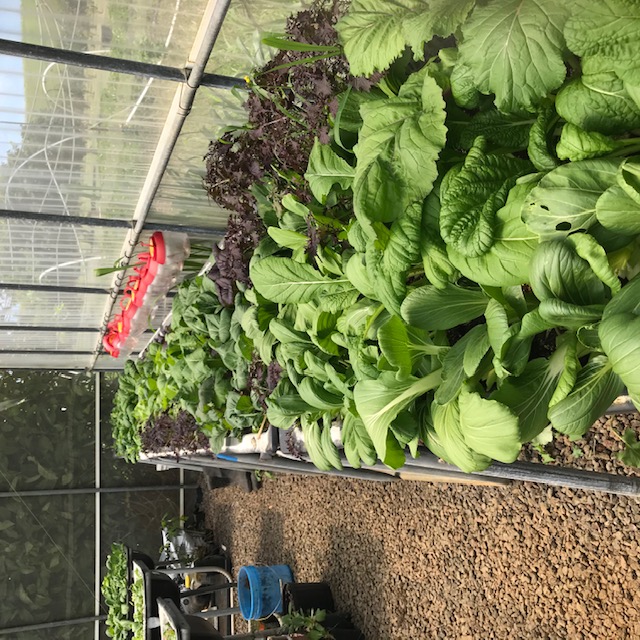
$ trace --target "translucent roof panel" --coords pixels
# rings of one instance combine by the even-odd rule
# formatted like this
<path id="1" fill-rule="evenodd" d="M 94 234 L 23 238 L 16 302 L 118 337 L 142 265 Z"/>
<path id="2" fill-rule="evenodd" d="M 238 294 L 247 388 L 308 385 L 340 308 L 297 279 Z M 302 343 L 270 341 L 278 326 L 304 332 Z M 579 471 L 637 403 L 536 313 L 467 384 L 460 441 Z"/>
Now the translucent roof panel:
<path id="1" fill-rule="evenodd" d="M 94 269 L 112 266 L 120 256 L 122 250 L 124 230 L 82 226 L 75 226 L 38 222 L 0 219 L 0 279 L 5 283 L 109 288 L 111 281 L 108 276 L 97 277 Z"/>
<path id="2" fill-rule="evenodd" d="M 5 112 L 7 84 L 0 88 L 0 206 L 7 209 L 63 215 L 87 216 L 130 220 L 161 132 L 175 87 L 172 83 L 156 81 L 148 86 L 147 79 L 25 59 L 13 74 L 14 90 L 23 91 L 23 103 L 20 114 Z M 15 64 L 15 58 L 0 55 L 0 68 Z"/>
<path id="3" fill-rule="evenodd" d="M 102 320 L 107 296 L 103 294 L 89 294 L 12 290 L 0 290 L 0 324 L 7 325 L 15 325 L 38 326 L 99 328 Z M 53 340 L 50 348 L 56 348 Z"/>
<path id="4" fill-rule="evenodd" d="M 15 2 L 5 2 L 2 37 L 55 47 L 89 52 L 152 63 L 176 66 L 183 65 L 197 31 L 207 0 L 101 0 L 97 3 L 84 0 L 49 0 L 45 3 L 37 0 L 19 0 Z M 20 13 L 21 22 L 11 18 L 11 13 Z"/>
<path id="5" fill-rule="evenodd" d="M 255 68 L 261 67 L 272 57 L 274 50 L 262 44 L 261 39 L 268 33 L 284 33 L 287 18 L 301 9 L 310 2 L 283 2 L 279 0 L 240 0 L 231 2 L 226 19 L 221 30 L 206 69 L 209 72 L 234 76 L 243 76 Z"/>
<path id="6" fill-rule="evenodd" d="M 10 331 L 0 330 L 0 353 L 9 350 L 45 351 L 52 350 L 52 346 L 55 342 L 55 350 L 74 351 L 90 353 L 94 350 L 98 336 L 98 331 L 90 333 L 39 331 L 21 331 L 18 329 Z"/>
<path id="7" fill-rule="evenodd" d="M 89 367 L 91 360 L 91 355 L 49 354 L 36 353 L 32 354 L 2 354 L 0 351 L 0 369 L 47 369 L 51 370 L 62 369 L 74 369 L 81 370 Z"/>
<path id="8" fill-rule="evenodd" d="M 210 141 L 215 138 L 224 126 L 242 125 L 246 119 L 240 100 L 227 90 L 202 87 L 198 92 L 190 115 L 186 120 L 171 157 L 169 165 L 151 209 L 148 220 L 153 222 L 180 223 L 202 226 L 223 233 L 229 213 L 210 200 L 203 185 L 205 170 L 204 158 Z"/>

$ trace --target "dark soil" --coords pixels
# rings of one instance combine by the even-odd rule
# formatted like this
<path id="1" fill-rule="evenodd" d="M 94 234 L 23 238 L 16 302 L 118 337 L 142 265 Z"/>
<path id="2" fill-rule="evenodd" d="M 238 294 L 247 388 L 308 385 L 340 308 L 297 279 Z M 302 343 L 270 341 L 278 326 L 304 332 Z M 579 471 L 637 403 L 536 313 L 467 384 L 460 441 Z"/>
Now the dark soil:
<path id="1" fill-rule="evenodd" d="M 640 637 L 640 504 L 631 498 L 521 484 L 498 488 L 404 482 L 380 483 L 319 477 L 282 476 L 265 481 L 262 489 L 249 495 L 233 488 L 210 491 L 205 498 L 207 522 L 217 541 L 229 546 L 236 571 L 243 564 L 290 564 L 298 581 L 328 581 L 338 607 L 351 615 L 370 640 L 450 639 L 454 640 L 525 639 L 609 640 Z"/>

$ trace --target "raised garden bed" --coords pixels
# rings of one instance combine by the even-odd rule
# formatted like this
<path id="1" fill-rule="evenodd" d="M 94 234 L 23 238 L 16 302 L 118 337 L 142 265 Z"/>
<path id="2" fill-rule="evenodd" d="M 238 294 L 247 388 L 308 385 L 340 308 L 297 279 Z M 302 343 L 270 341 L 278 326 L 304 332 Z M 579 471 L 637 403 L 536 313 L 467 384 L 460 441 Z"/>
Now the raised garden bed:
<path id="1" fill-rule="evenodd" d="M 425 445 L 434 455 L 468 472 L 484 471 L 495 461 L 506 463 L 553 454 L 552 443 L 582 438 L 625 387 L 633 403 L 640 403 L 640 328 L 638 323 L 640 204 L 640 103 L 634 78 L 627 70 L 631 44 L 608 30 L 618 17 L 640 26 L 640 9 L 630 16 L 622 2 L 608 3 L 606 21 L 588 1 L 556 6 L 552 15 L 531 0 L 517 7 L 505 0 L 484 5 L 468 0 L 454 13 L 446 2 L 422 14 L 383 2 L 355 0 L 341 17 L 335 9 L 313 9 L 290 20 L 287 37 L 268 39 L 281 50 L 272 64 L 252 76 L 247 103 L 249 127 L 226 135 L 209 150 L 207 184 L 211 197 L 235 210 L 211 272 L 182 286 L 176 298 L 171 328 L 164 345 L 152 344 L 143 361 L 126 366 L 113 420 L 120 453 L 134 460 L 163 429 L 176 439 L 161 442 L 157 450 L 198 451 L 207 443 L 212 452 L 222 451 L 226 437 L 297 425 L 303 432 L 307 452 L 318 469 L 342 469 L 343 460 L 330 431 L 337 426 L 348 466 L 402 466 Z M 639 462 L 634 424 L 624 434 L 624 464 Z M 528 59 L 532 43 L 545 54 Z M 186 412 L 194 428 L 183 430 Z"/>

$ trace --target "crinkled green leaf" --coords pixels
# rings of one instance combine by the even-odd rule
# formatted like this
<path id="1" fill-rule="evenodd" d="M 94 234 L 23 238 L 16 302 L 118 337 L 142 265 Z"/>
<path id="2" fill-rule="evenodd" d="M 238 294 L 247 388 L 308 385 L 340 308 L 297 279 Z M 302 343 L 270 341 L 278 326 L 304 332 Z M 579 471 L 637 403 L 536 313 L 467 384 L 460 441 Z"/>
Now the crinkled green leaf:
<path id="1" fill-rule="evenodd" d="M 309 162 L 305 177 L 314 196 L 318 201 L 324 203 L 333 186 L 337 184 L 344 190 L 348 189 L 352 184 L 355 172 L 349 163 L 332 150 L 331 145 L 321 143 L 316 139 L 309 157 Z"/>
<path id="2" fill-rule="evenodd" d="M 549 105 L 544 105 L 540 110 L 534 123 L 529 132 L 528 149 L 529 158 L 537 170 L 544 172 L 552 170 L 559 164 L 558 160 L 550 149 L 550 141 L 553 127 L 557 118 L 553 107 Z"/>
<path id="3" fill-rule="evenodd" d="M 463 167 L 455 170 L 442 183 L 440 194 L 440 230 L 445 243 L 466 257 L 477 257 L 486 253 L 495 242 L 495 220 L 496 212 L 505 205 L 509 191 L 518 177 L 531 170 L 528 162 L 504 155 L 488 154 L 484 152 L 485 141 L 480 137 L 466 156 Z"/>
<path id="4" fill-rule="evenodd" d="M 488 252 L 478 257 L 467 257 L 458 252 L 452 247 L 447 247 L 448 256 L 452 264 L 466 277 L 482 285 L 502 287 L 527 283 L 529 279 L 529 268 L 532 256 L 538 243 L 538 236 L 521 221 L 521 209 L 533 185 L 516 185 L 510 190 L 506 205 L 496 213 L 494 224 L 494 242 Z"/>
<path id="5" fill-rule="evenodd" d="M 448 285 L 444 288 L 438 289 L 431 284 L 414 290 L 407 297 L 402 305 L 402 316 L 407 323 L 416 327 L 429 330 L 449 329 L 461 324 L 467 323 L 483 314 L 489 300 L 482 291 L 467 289 L 454 285 Z"/>
<path id="6" fill-rule="evenodd" d="M 415 58 L 420 60 L 424 59 L 424 45 L 436 35 L 447 36 L 455 32 L 458 27 L 464 22 L 477 0 L 415 0 L 411 12 L 403 21 L 403 32 L 407 45 L 412 48 Z"/>
<path id="7" fill-rule="evenodd" d="M 497 107 L 503 112 L 533 111 L 541 100 L 562 84 L 566 74 L 563 58 L 564 43 L 563 30 L 568 12 L 567 5 L 550 0 L 494 0 L 475 9 L 462 28 L 463 39 L 460 49 L 461 62 L 472 70 L 478 87 L 485 94 L 494 94 Z"/>
<path id="8" fill-rule="evenodd" d="M 348 13 L 340 19 L 336 26 L 346 57 L 349 62 L 351 74 L 355 76 L 361 75 L 368 76 L 377 71 L 384 71 L 401 54 L 405 47 L 405 38 L 403 32 L 403 20 L 415 4 L 415 0 L 407 0 L 390 3 L 382 3 L 377 0 L 354 0 L 350 5 Z"/>
<path id="9" fill-rule="evenodd" d="M 559 115 L 568 122 L 586 131 L 610 135 L 623 133 L 640 126 L 640 110 L 625 89 L 623 81 L 612 71 L 602 73 L 586 75 L 571 81 L 560 90 L 556 97 L 556 109 Z"/>
<path id="10" fill-rule="evenodd" d="M 480 101 L 480 94 L 475 84 L 473 73 L 470 68 L 465 65 L 458 63 L 453 69 L 450 77 L 451 91 L 457 105 L 462 108 L 471 110 L 478 108 Z M 470 141 L 469 146 L 473 145 L 473 140 Z"/>
<path id="11" fill-rule="evenodd" d="M 561 236 L 580 229 L 589 229 L 596 221 L 596 203 L 604 191 L 614 184 L 620 160 L 608 159 L 592 159 L 563 165 L 546 174 L 529 195 L 529 199 L 523 210 L 523 220 L 531 230 L 544 237 Z"/>
<path id="12" fill-rule="evenodd" d="M 593 424 L 603 413 L 623 390 L 624 386 L 620 379 L 613 371 L 611 365 L 605 356 L 593 356 L 589 362 L 578 374 L 576 385 L 568 396 L 549 409 L 549 417 L 554 428 L 558 431 L 572 437 L 579 437 L 585 434 Z"/>
<path id="13" fill-rule="evenodd" d="M 625 69 L 637 69 L 640 65 L 640 14 L 635 0 L 573 0 L 571 16 L 565 26 L 565 37 L 570 50 L 583 57 L 597 57 L 618 67 L 622 73 Z"/>
<path id="14" fill-rule="evenodd" d="M 417 59 L 424 59 L 424 45 L 436 35 L 446 36 L 454 32 L 467 16 L 476 0 L 397 0 L 392 3 L 375 0 L 353 0 L 347 13 L 338 23 L 336 27 L 353 75 L 370 75 L 375 71 L 382 71 L 388 68 L 394 60 L 400 56 L 406 45 L 412 48 Z"/>
<path id="15" fill-rule="evenodd" d="M 530 115 L 523 116 L 516 114 L 506 114 L 494 109 L 479 111 L 463 129 L 460 138 L 460 143 L 463 148 L 471 148 L 476 138 L 481 136 L 490 144 L 500 148 L 516 149 L 524 149 L 528 146 L 531 127 L 537 119 Z"/>
<path id="16" fill-rule="evenodd" d="M 562 128 L 560 140 L 556 147 L 556 153 L 560 159 L 573 161 L 573 162 L 609 154 L 620 146 L 619 142 L 607 136 L 597 132 L 588 132 L 575 125 L 568 122 Z"/>
<path id="17" fill-rule="evenodd" d="M 430 283 L 439 288 L 445 287 L 449 284 L 457 280 L 458 272 L 447 255 L 447 248 L 440 235 L 439 224 L 439 197 L 433 192 L 424 200 L 420 248 L 425 274 Z"/>

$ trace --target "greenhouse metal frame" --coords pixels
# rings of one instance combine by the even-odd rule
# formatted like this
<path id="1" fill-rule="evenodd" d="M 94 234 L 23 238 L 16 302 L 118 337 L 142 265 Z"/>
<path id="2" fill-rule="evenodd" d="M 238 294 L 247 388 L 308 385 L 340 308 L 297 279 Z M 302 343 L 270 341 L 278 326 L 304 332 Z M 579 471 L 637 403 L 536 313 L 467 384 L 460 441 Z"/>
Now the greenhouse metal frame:
<path id="1" fill-rule="evenodd" d="M 72 0 L 56 0 L 60 12 L 38 17 L 38 29 L 34 27 L 27 0 L 6 0 L 5 13 L 21 13 L 21 27 L 0 29 L 0 78 L 6 80 L 0 93 L 5 112 L 0 136 L 0 184 L 5 196 L 0 206 L 0 228 L 6 237 L 0 258 L 5 274 L 0 285 L 0 368 L 117 370 L 144 345 L 170 310 L 170 297 L 157 301 L 153 322 L 135 350 L 115 359 L 103 351 L 102 342 L 108 323 L 119 308 L 129 263 L 137 245 L 156 230 L 187 232 L 192 239 L 210 242 L 223 232 L 228 213 L 209 201 L 202 186 L 203 160 L 209 140 L 222 126 L 242 123 L 240 104 L 246 83 L 242 76 L 261 55 L 256 34 L 273 26 L 252 15 L 260 9 L 277 25 L 295 8 L 290 5 L 274 12 L 274 3 L 221 0 L 191 3 L 188 9 L 178 0 L 170 10 L 158 2 L 126 4 L 117 0 L 105 0 L 78 19 L 86 4 Z M 110 282 L 95 277 L 95 268 L 122 265 Z M 234 51 L 253 38 L 254 52 L 244 51 L 245 61 L 234 60 Z M 75 21 L 58 13 L 76 5 Z M 146 32 L 142 48 L 137 45 L 133 34 Z M 172 44 L 177 38 L 190 45 L 188 52 Z M 154 30 L 160 32 L 153 46 L 148 42 Z M 223 30 L 230 7 L 236 12 Z M 214 49 L 221 32 L 223 43 Z"/>

